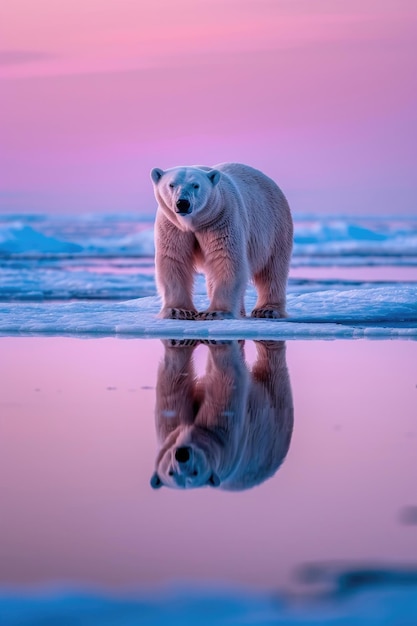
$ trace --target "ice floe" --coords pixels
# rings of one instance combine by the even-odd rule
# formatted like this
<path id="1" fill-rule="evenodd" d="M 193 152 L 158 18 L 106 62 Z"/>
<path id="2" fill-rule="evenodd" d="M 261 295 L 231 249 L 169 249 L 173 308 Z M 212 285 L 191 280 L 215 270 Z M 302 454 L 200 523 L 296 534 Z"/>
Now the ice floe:
<path id="1" fill-rule="evenodd" d="M 200 321 L 164 320 L 157 317 L 160 306 L 159 298 L 154 296 L 123 302 L 98 302 L 87 301 L 59 303 L 0 303 L 0 334 L 104 335 L 120 335 L 146 337 L 198 338 L 227 339 L 245 337 L 254 339 L 281 338 L 297 338 L 408 337 L 417 338 L 417 285 L 399 285 L 380 287 L 370 287 L 366 289 L 328 290 L 288 295 L 288 318 L 283 320 L 263 320 L 248 318 L 236 320 Z M 200 295 L 194 299 L 200 311 L 208 305 L 205 296 Z M 255 302 L 254 293 L 249 292 L 246 299 L 247 311 L 251 310 Z"/>

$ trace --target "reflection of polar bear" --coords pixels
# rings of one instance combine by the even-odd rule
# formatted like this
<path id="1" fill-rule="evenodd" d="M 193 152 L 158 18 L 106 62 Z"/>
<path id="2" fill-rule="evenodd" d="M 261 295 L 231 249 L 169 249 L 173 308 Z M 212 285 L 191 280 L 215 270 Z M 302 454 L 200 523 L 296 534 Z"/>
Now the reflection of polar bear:
<path id="1" fill-rule="evenodd" d="M 284 195 L 275 182 L 259 171 L 245 165 L 234 163 L 223 163 L 212 169 L 201 166 L 177 167 L 165 171 L 155 168 L 151 174 L 158 206 L 155 234 L 156 242 L 156 273 L 158 288 L 164 302 L 160 315 L 165 318 L 196 319 L 219 319 L 244 315 L 244 295 L 248 280 L 252 277 L 258 292 L 258 299 L 252 317 L 285 317 L 286 286 L 292 247 L 293 227 L 289 207 Z M 208 310 L 197 313 L 192 300 L 193 277 L 196 269 L 206 273 L 207 287 L 210 304 Z"/>
<path id="2" fill-rule="evenodd" d="M 164 485 L 176 488 L 190 488 L 209 485 L 231 490 L 247 489 L 273 475 L 287 454 L 291 438 L 293 423 L 293 405 L 289 377 L 286 364 L 284 342 L 256 342 L 257 359 L 250 373 L 244 361 L 243 342 L 233 342 L 210 344 L 205 375 L 199 379 L 195 376 L 192 356 L 195 345 L 182 345 L 167 341 L 165 345 L 165 355 L 158 372 L 156 410 L 156 426 L 160 447 L 156 461 L 156 470 L 151 479 L 152 488 L 158 488 Z"/>

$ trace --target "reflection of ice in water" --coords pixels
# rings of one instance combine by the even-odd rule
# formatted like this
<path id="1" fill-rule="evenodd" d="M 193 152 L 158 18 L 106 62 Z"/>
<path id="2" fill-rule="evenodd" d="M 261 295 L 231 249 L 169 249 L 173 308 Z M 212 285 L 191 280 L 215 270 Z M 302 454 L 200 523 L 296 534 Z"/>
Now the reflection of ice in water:
<path id="1" fill-rule="evenodd" d="M 338 572 L 331 567 L 327 573 L 330 585 L 337 592 L 326 595 L 309 595 L 292 598 L 276 590 L 259 592 L 211 585 L 206 589 L 192 585 L 183 585 L 144 594 L 112 595 L 77 593 L 73 591 L 57 590 L 0 597 L 0 612 L 7 626 L 35 625 L 50 623 L 52 614 L 54 624 L 68 623 L 86 626 L 101 626 L 110 622 L 119 626 L 130 626 L 134 624 L 146 624 L 150 626 L 165 626 L 171 624 L 212 626 L 234 624 L 238 625 L 269 626 L 273 624 L 289 626 L 316 626 L 322 624 L 337 626 L 344 624 L 351 626 L 415 626 L 417 618 L 417 587 L 413 573 L 406 569 L 373 571 L 365 566 L 353 570 L 342 564 Z M 354 580 L 362 579 L 362 584 L 344 588 L 342 581 Z M 319 565 L 322 573 L 326 573 L 326 566 Z"/>
<path id="2" fill-rule="evenodd" d="M 198 342 L 164 340 L 164 358 L 158 370 L 155 417 L 159 448 L 156 459 L 156 468 L 151 480 L 152 487 L 196 488 L 209 485 L 231 491 L 247 489 L 261 483 L 274 474 L 283 461 L 289 449 L 293 426 L 293 407 L 290 383 L 286 363 L 284 342 L 256 341 L 257 358 L 250 369 L 245 362 L 244 341 L 207 342 L 208 355 L 204 375 L 196 376 L 193 354 Z"/>

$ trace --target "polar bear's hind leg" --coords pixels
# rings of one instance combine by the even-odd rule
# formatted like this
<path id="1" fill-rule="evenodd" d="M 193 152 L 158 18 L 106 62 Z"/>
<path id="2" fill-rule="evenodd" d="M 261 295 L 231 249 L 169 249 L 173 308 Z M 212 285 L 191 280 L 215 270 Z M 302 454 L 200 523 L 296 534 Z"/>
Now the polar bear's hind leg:
<path id="1" fill-rule="evenodd" d="M 258 298 L 255 307 L 250 316 L 257 318 L 283 318 L 287 317 L 286 308 L 286 291 L 287 275 L 282 276 L 282 268 L 277 267 L 276 261 L 272 258 L 268 262 L 263 269 L 253 276 L 253 281 L 258 293 Z"/>

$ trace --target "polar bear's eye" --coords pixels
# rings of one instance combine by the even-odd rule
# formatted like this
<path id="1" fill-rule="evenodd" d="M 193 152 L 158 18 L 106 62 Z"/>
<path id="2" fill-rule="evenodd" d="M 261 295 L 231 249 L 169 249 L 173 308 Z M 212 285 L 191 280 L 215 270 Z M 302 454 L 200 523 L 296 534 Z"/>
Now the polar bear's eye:
<path id="1" fill-rule="evenodd" d="M 200 185 L 196 183 L 193 185 L 194 189 L 198 189 L 200 186 Z"/>
<path id="2" fill-rule="evenodd" d="M 172 183 L 170 183 L 169 186 L 170 188 L 174 188 L 174 184 Z"/>

